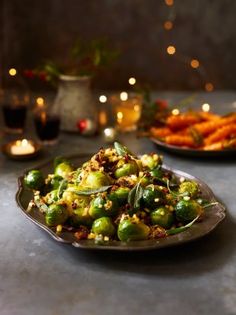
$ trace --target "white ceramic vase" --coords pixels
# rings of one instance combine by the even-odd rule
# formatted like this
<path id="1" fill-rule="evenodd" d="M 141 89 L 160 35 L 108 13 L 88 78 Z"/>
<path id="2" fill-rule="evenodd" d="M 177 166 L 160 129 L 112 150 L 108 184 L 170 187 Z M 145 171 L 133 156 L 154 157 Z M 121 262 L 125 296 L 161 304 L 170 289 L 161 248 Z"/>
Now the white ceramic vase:
<path id="1" fill-rule="evenodd" d="M 65 131 L 75 132 L 79 132 L 78 125 L 78 121 L 85 119 L 91 121 L 95 126 L 97 119 L 97 113 L 95 103 L 90 86 L 91 77 L 87 76 L 77 76 L 61 75 L 59 79 L 59 83 L 58 90 L 53 106 L 53 111 L 61 115 L 61 129 Z"/>

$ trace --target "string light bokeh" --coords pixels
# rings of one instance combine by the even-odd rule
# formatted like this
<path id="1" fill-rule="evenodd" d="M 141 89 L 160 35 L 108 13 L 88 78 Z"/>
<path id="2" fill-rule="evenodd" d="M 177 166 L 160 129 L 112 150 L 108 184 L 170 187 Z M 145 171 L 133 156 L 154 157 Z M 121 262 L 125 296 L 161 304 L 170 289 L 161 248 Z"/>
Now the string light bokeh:
<path id="1" fill-rule="evenodd" d="M 203 83 L 203 88 L 204 88 L 206 92 L 212 92 L 214 89 L 214 85 L 211 81 L 210 83 L 206 74 L 206 70 L 201 62 L 197 58 L 189 56 L 187 56 L 182 53 L 180 53 L 181 49 L 177 50 L 176 46 L 171 43 L 167 46 L 166 51 L 167 54 L 173 56 L 177 60 L 182 62 L 197 72 Z M 175 1 L 173 0 L 164 0 L 165 5 L 169 8 L 169 12 L 168 16 L 166 20 L 163 24 L 163 28 L 170 34 L 173 29 L 175 25 L 176 16 L 177 14 L 175 8 Z"/>

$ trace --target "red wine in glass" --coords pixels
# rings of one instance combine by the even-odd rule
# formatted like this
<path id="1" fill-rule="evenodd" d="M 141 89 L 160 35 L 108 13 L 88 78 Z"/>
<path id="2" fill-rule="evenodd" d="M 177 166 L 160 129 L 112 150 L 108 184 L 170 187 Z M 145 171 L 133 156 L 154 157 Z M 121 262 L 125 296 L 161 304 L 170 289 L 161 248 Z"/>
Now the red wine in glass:
<path id="1" fill-rule="evenodd" d="M 37 114 L 34 119 L 35 124 L 36 132 L 40 140 L 45 144 L 54 144 L 57 140 L 59 135 L 60 123 L 60 117 L 56 115 L 48 114 L 42 115 L 42 112 L 41 114 Z"/>
<path id="2" fill-rule="evenodd" d="M 2 107 L 3 112 L 3 116 L 6 128 L 7 131 L 11 133 L 22 133 L 25 125 L 27 110 L 27 106 L 22 104 L 23 105 L 14 105 L 4 104 Z"/>

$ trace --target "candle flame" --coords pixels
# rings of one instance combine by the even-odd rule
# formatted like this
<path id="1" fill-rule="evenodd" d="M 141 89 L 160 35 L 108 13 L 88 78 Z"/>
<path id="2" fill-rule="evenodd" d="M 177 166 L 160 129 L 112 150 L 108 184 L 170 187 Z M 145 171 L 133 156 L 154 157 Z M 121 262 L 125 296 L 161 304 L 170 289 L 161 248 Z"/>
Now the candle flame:
<path id="1" fill-rule="evenodd" d="M 36 103 L 38 108 L 42 108 L 44 105 L 44 99 L 42 97 L 38 97 L 37 99 L 36 97 Z"/>
<path id="2" fill-rule="evenodd" d="M 117 119 L 118 123 L 121 123 L 123 118 L 123 113 L 121 112 L 117 112 Z"/>
<path id="3" fill-rule="evenodd" d="M 44 112 L 40 112 L 42 113 L 40 114 L 42 123 L 45 124 L 46 122 L 46 117 L 47 119 L 46 114 L 46 112 L 42 111 Z"/>
<path id="4" fill-rule="evenodd" d="M 21 141 L 21 145 L 24 147 L 28 145 L 28 140 L 27 139 L 24 139 Z"/>

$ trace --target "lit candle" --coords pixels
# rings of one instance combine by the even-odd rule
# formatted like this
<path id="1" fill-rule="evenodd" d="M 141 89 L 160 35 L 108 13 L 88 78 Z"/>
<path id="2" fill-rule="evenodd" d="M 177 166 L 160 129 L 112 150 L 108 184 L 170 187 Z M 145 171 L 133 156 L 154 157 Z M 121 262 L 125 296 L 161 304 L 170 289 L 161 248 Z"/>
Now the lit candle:
<path id="1" fill-rule="evenodd" d="M 22 139 L 24 140 L 18 140 L 13 143 L 10 149 L 12 155 L 22 155 L 33 154 L 35 152 L 35 148 L 31 142 L 26 139 Z"/>
<path id="2" fill-rule="evenodd" d="M 116 117 L 116 121 L 118 126 L 118 129 L 122 131 L 131 131 L 136 129 L 138 120 L 140 119 L 142 106 L 142 99 L 141 95 L 131 94 L 126 93 L 128 92 L 121 92 L 120 95 L 115 95 L 111 96 L 111 102 L 113 106 Z"/>

